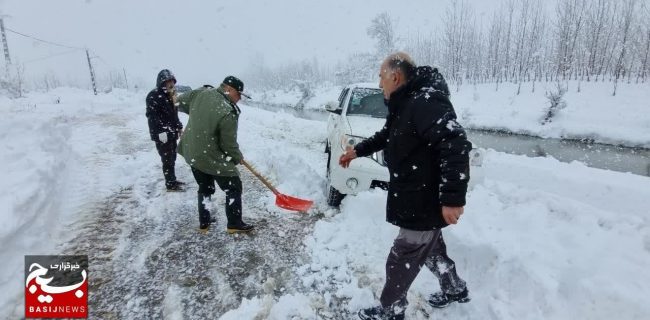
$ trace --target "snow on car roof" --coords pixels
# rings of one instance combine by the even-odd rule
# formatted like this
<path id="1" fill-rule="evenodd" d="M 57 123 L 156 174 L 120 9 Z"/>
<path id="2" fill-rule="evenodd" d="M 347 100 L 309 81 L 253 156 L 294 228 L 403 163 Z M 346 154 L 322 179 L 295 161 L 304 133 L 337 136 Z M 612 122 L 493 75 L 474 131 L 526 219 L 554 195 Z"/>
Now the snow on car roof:
<path id="1" fill-rule="evenodd" d="M 378 85 L 377 83 L 373 83 L 367 82 L 365 83 L 356 83 L 348 85 L 348 88 L 366 88 L 379 89 Z"/>

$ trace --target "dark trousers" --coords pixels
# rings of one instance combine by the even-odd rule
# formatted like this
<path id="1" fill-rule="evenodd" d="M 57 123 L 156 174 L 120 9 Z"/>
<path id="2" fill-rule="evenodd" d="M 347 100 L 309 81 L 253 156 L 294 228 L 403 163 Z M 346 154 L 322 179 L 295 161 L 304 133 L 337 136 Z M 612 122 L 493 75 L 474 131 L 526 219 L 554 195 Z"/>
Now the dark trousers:
<path id="1" fill-rule="evenodd" d="M 156 147 L 161 159 L 162 163 L 162 168 L 166 183 L 166 187 L 171 187 L 176 182 L 175 169 L 175 163 L 177 151 L 177 142 L 173 135 L 169 134 L 171 139 L 164 143 L 155 140 Z"/>
<path id="2" fill-rule="evenodd" d="M 449 294 L 458 294 L 466 288 L 466 283 L 457 274 L 454 261 L 448 257 L 441 230 L 437 229 L 429 231 L 415 231 L 401 228 L 399 234 L 395 240 L 386 262 L 386 282 L 380 300 L 382 306 L 386 307 L 398 305 L 405 307 L 407 303 L 406 298 L 408 289 L 418 274 L 424 264 L 438 278 L 440 286 L 443 292 Z"/>
<path id="3" fill-rule="evenodd" d="M 205 206 L 204 200 L 210 199 L 211 195 L 215 193 L 215 181 L 220 189 L 224 191 L 226 196 L 225 205 L 225 209 L 228 222 L 228 226 L 237 226 L 242 224 L 242 203 L 241 199 L 242 191 L 242 184 L 241 179 L 237 176 L 216 176 L 205 173 L 192 167 L 192 172 L 198 185 L 198 201 L 199 223 L 208 223 L 210 220 L 210 213 Z"/>

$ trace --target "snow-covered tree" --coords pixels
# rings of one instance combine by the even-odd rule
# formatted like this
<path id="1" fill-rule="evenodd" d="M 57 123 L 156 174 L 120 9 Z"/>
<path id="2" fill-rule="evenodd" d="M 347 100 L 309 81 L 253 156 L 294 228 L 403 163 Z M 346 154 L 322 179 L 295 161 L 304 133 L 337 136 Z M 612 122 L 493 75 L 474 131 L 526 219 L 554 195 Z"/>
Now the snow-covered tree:
<path id="1" fill-rule="evenodd" d="M 384 57 L 395 50 L 396 44 L 396 40 L 393 20 L 387 12 L 382 12 L 372 19 L 371 23 L 367 30 L 367 34 L 376 41 L 376 52 L 379 57 Z"/>

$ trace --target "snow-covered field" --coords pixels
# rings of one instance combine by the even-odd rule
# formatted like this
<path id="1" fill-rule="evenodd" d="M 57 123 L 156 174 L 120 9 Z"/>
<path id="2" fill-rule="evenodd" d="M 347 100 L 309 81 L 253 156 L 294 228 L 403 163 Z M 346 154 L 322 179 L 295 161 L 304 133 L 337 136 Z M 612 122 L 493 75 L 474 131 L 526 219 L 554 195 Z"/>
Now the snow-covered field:
<path id="1" fill-rule="evenodd" d="M 159 159 L 148 137 L 143 103 L 145 92 L 116 91 L 96 97 L 86 91 L 59 89 L 48 93 L 34 93 L 23 99 L 11 100 L 0 97 L 0 140 L 2 173 L 0 203 L 0 257 L 5 270 L 0 277 L 0 314 L 19 319 L 23 313 L 23 256 L 29 254 L 87 253 L 91 257 L 90 290 L 91 317 L 121 319 L 150 317 L 170 319 L 353 319 L 357 309 L 376 304 L 384 279 L 384 261 L 398 228 L 384 222 L 385 192 L 377 190 L 346 198 L 339 213 L 326 207 L 323 190 L 325 184 L 324 123 L 244 106 L 238 133 L 244 156 L 275 181 L 281 192 L 315 200 L 316 206 L 309 215 L 299 215 L 274 208 L 272 195 L 244 171 L 244 217 L 260 227 L 253 236 L 231 237 L 219 228 L 225 221 L 218 196 L 213 207 L 219 220 L 216 228 L 203 237 L 196 232 L 195 188 L 191 174 L 181 157 L 177 162 L 177 174 L 191 186 L 187 193 L 165 194 Z M 424 303 L 427 295 L 439 289 L 435 278 L 424 269 L 410 290 L 407 319 L 650 319 L 650 286 L 650 177 L 589 168 L 579 163 L 562 163 L 551 158 L 530 158 L 487 151 L 484 164 L 485 181 L 469 193 L 466 211 L 459 224 L 444 230 L 450 255 L 470 287 L 472 302 L 434 311 Z M 650 141 L 646 90 L 633 90 L 620 86 L 616 106 L 616 121 L 610 113 L 587 112 L 587 87 L 577 99 L 567 94 L 568 107 L 559 114 L 552 134 L 592 132 L 578 123 L 589 123 L 613 140 Z M 474 126 L 504 124 L 509 128 L 545 129 L 533 126 L 537 113 L 523 113 L 521 104 L 542 99 L 511 97 L 512 103 L 501 105 L 486 86 L 473 95 L 466 87 L 453 98 L 461 116 Z M 604 101 L 606 93 L 593 92 L 595 111 L 612 107 Z M 474 106 L 464 112 L 465 100 Z"/>
<path id="2" fill-rule="evenodd" d="M 327 103 L 332 101 L 336 102 L 341 92 L 342 87 L 328 83 L 327 83 L 301 90 L 297 85 L 289 88 L 273 90 L 251 90 L 251 95 L 253 96 L 253 100 L 265 103 L 271 105 L 280 106 L 293 107 L 300 103 L 304 103 L 303 108 L 309 110 L 322 110 Z M 309 90 L 310 94 L 305 98 L 305 94 L 302 90 Z"/>
<path id="3" fill-rule="evenodd" d="M 567 106 L 559 111 L 550 123 L 542 124 L 550 105 L 546 93 L 557 92 L 557 82 L 536 82 L 533 91 L 533 82 L 523 83 L 519 89 L 517 84 L 509 83 L 493 84 L 463 85 L 459 88 L 450 83 L 451 98 L 461 123 L 468 128 L 479 129 L 502 130 L 548 138 L 587 139 L 610 144 L 650 148 L 650 84 L 619 82 L 616 97 L 612 95 L 614 82 L 587 82 L 570 81 L 561 83 L 567 90 L 563 98 Z M 254 98 L 264 103 L 287 106 L 295 105 L 302 97 L 302 93 L 295 87 L 291 90 L 271 90 L 257 93 Z M 313 89 L 313 97 L 304 103 L 305 109 L 322 110 L 328 101 L 337 101 L 342 87 L 323 85 Z"/>

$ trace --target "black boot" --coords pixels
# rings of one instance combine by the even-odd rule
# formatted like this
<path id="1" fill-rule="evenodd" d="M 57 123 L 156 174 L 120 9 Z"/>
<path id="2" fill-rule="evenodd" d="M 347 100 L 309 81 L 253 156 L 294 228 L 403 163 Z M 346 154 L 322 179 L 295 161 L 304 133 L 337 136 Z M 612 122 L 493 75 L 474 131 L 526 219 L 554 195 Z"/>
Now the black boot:
<path id="1" fill-rule="evenodd" d="M 463 291 L 457 294 L 446 294 L 442 291 L 432 294 L 427 301 L 433 307 L 438 308 L 442 308 L 446 307 L 453 302 L 463 303 L 467 303 L 471 300 L 469 297 L 467 287 Z"/>
<path id="2" fill-rule="evenodd" d="M 207 230 L 210 224 L 216 222 L 216 219 L 211 217 L 209 210 L 205 207 L 204 200 L 206 199 L 210 200 L 210 194 L 203 194 L 199 192 L 198 195 L 198 204 L 199 220 L 200 224 L 199 228 L 202 230 Z"/>
<path id="3" fill-rule="evenodd" d="M 185 183 L 175 180 L 171 180 L 173 181 L 168 181 L 165 183 L 166 189 L 167 191 L 172 192 L 181 192 L 185 191 Z"/>
<path id="4" fill-rule="evenodd" d="M 203 231 L 207 231 L 209 228 L 209 226 L 217 222 L 215 218 L 210 218 L 209 222 L 205 223 L 200 223 L 199 229 Z"/>
<path id="5" fill-rule="evenodd" d="M 242 211 L 241 192 L 232 189 L 230 190 L 226 190 L 226 215 L 228 220 L 227 231 L 228 233 L 247 232 L 254 230 L 254 226 L 246 223 L 242 221 Z"/>
<path id="6" fill-rule="evenodd" d="M 387 308 L 380 306 L 359 310 L 358 314 L 359 318 L 363 320 L 405 320 L 404 309 L 400 308 L 400 310 L 391 310 L 394 308 Z"/>
<path id="7" fill-rule="evenodd" d="M 247 224 L 243 222 L 239 223 L 241 224 L 233 225 L 228 225 L 227 228 L 227 232 L 231 234 L 236 233 L 243 233 L 252 231 L 254 228 L 254 226 L 250 224 Z"/>

